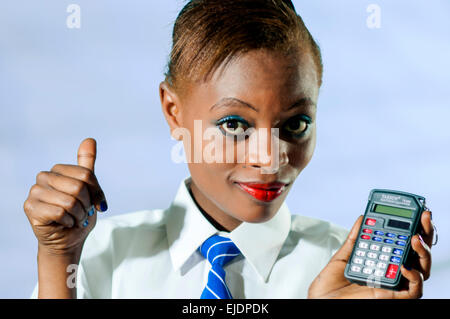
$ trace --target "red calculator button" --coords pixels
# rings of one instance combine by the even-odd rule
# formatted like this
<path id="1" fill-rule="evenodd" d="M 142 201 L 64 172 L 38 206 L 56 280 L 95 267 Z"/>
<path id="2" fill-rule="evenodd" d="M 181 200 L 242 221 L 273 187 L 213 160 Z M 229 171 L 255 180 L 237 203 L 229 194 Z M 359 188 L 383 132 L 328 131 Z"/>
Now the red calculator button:
<path id="1" fill-rule="evenodd" d="M 363 229 L 363 232 L 366 233 L 371 234 L 373 232 L 372 229 Z"/>
<path id="2" fill-rule="evenodd" d="M 386 272 L 386 278 L 395 279 L 398 269 L 398 265 L 391 264 L 390 263 Z"/>
<path id="3" fill-rule="evenodd" d="M 376 221 L 375 219 L 367 218 L 365 224 L 369 226 L 374 226 L 376 225 Z"/>
<path id="4" fill-rule="evenodd" d="M 361 238 L 366 240 L 370 240 L 370 236 L 366 235 L 361 235 Z"/>

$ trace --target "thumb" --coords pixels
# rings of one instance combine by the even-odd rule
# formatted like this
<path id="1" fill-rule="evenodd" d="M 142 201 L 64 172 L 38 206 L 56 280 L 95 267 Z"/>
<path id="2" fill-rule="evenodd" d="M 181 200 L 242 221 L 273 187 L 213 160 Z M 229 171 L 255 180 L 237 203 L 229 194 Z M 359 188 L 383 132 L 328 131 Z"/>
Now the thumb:
<path id="1" fill-rule="evenodd" d="M 94 172 L 94 168 L 96 157 L 97 150 L 96 147 L 96 140 L 92 138 L 86 138 L 86 139 L 82 141 L 78 149 L 77 158 L 78 165 L 89 169 Z"/>
<path id="2" fill-rule="evenodd" d="M 353 226 L 348 235 L 346 240 L 339 250 L 334 255 L 331 260 L 341 260 L 347 262 L 350 257 L 351 254 L 359 232 L 363 219 L 363 215 L 360 215 Z"/>

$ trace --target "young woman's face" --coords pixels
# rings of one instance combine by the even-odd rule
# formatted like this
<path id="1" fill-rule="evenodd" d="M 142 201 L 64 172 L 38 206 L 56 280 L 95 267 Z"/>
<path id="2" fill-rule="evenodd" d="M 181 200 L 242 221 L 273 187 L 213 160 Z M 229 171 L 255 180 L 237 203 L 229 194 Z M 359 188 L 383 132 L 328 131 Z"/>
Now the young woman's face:
<path id="1" fill-rule="evenodd" d="M 163 110 L 172 130 L 180 127 L 188 129 L 191 139 L 183 138 L 184 147 L 187 154 L 191 153 L 191 159 L 188 164 L 192 180 L 191 189 L 197 202 L 207 214 L 227 230 L 232 230 L 242 222 L 260 222 L 267 221 L 275 215 L 288 193 L 297 177 L 309 162 L 313 154 L 316 138 L 316 106 L 319 88 L 316 69 L 310 54 L 288 57 L 266 50 L 253 50 L 234 60 L 224 69 L 219 69 L 210 81 L 190 88 L 182 101 L 162 83 L 160 89 Z M 272 190 L 257 189 L 265 186 L 243 184 L 253 182 L 264 183 L 279 182 L 287 185 L 280 188 L 282 184 L 274 185 Z M 206 162 L 206 153 L 215 156 L 216 152 L 222 152 L 221 159 L 213 158 Z M 278 128 L 278 134 L 271 139 L 271 128 Z M 207 129 L 213 136 L 206 139 L 204 134 Z M 264 154 L 268 155 L 268 163 L 262 159 Z M 251 134 L 243 135 L 248 128 Z M 193 162 L 196 156 L 200 163 Z"/>

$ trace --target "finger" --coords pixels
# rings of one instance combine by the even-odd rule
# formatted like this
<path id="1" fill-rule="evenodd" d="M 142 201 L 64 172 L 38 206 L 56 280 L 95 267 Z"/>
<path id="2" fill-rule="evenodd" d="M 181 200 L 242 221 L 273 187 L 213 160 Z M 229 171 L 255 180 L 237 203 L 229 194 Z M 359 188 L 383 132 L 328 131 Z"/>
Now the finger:
<path id="1" fill-rule="evenodd" d="M 330 262 L 333 261 L 340 260 L 346 262 L 347 262 L 350 257 L 353 247 L 355 243 L 362 223 L 363 217 L 363 215 L 362 215 L 358 217 L 358 218 L 349 233 L 346 240 L 342 246 L 335 254 L 331 259 Z"/>
<path id="2" fill-rule="evenodd" d="M 107 203 L 105 195 L 94 173 L 90 170 L 81 166 L 64 164 L 57 164 L 52 167 L 51 172 L 70 177 L 83 181 L 87 184 L 91 200 L 91 203 L 95 205 L 97 211 L 101 211 L 103 212 L 107 210 Z"/>
<path id="3" fill-rule="evenodd" d="M 420 239 L 420 235 L 416 235 L 412 237 L 411 242 L 411 246 L 418 256 L 418 262 L 417 264 L 419 268 L 419 271 L 423 274 L 424 280 L 428 279 L 430 275 L 432 260 L 430 247 L 422 240 Z"/>
<path id="4" fill-rule="evenodd" d="M 396 299 L 414 299 L 421 298 L 423 294 L 423 278 L 422 274 L 418 271 L 413 269 L 409 270 L 402 266 L 401 271 L 402 275 L 408 280 L 407 290 L 395 291 L 393 297 Z"/>
<path id="5" fill-rule="evenodd" d="M 78 165 L 86 168 L 94 172 L 94 169 L 97 152 L 96 144 L 96 140 L 92 138 L 88 138 L 84 140 L 83 140 L 80 145 L 78 149 L 77 156 L 77 161 Z"/>
<path id="6" fill-rule="evenodd" d="M 62 175 L 58 173 L 52 172 L 40 172 L 36 179 L 36 184 L 43 187 L 62 192 L 66 194 L 74 197 L 79 200 L 86 214 L 90 208 L 91 204 L 91 199 L 88 188 L 86 183 L 78 179 Z M 38 192 L 35 196 L 39 196 Z"/>
<path id="7" fill-rule="evenodd" d="M 34 199 L 27 199 L 24 204 L 24 209 L 30 222 L 34 226 L 42 226 L 49 225 L 54 222 L 64 226 L 65 227 L 70 228 L 74 226 L 75 222 L 74 218 L 67 212 L 61 207 L 42 202 L 38 200 Z"/>
<path id="8" fill-rule="evenodd" d="M 38 185 L 34 185 L 31 190 L 30 193 L 33 198 L 38 198 L 42 202 L 52 205 L 61 207 L 72 216 L 73 216 L 79 226 L 81 226 L 84 220 L 87 216 L 87 213 L 84 208 L 80 201 L 75 197 L 57 190 L 51 189 Z"/>
<path id="9" fill-rule="evenodd" d="M 424 211 L 422 214 L 421 219 L 422 233 L 422 237 L 426 244 L 431 247 L 434 235 L 434 230 L 433 223 L 431 217 L 431 212 L 429 211 Z"/>

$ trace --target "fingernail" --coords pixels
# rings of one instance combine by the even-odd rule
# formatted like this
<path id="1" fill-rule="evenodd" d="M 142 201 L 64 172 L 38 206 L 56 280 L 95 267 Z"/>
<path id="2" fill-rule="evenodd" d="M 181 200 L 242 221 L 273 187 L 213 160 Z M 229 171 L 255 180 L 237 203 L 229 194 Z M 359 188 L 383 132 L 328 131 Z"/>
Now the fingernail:
<path id="1" fill-rule="evenodd" d="M 430 210 L 430 218 L 432 221 L 432 212 Z"/>
<path id="2" fill-rule="evenodd" d="M 88 213 L 88 215 L 89 217 L 93 215 L 94 215 L 95 211 L 95 210 L 94 206 L 92 206 Z"/>
<path id="3" fill-rule="evenodd" d="M 89 224 L 89 221 L 86 219 L 83 224 L 82 226 L 85 227 Z"/>
<path id="4" fill-rule="evenodd" d="M 424 244 L 424 242 L 422 237 L 419 233 L 418 235 L 419 239 L 422 245 Z"/>
<path id="5" fill-rule="evenodd" d="M 100 208 L 102 212 L 105 212 L 108 208 L 108 206 L 105 200 L 102 200 L 100 204 Z"/>
<path id="6" fill-rule="evenodd" d="M 405 266 L 403 267 L 409 271 L 412 269 L 410 266 L 403 265 Z"/>

